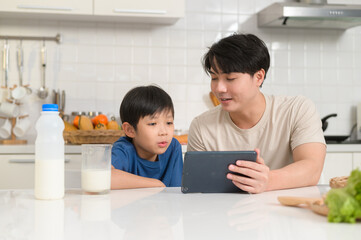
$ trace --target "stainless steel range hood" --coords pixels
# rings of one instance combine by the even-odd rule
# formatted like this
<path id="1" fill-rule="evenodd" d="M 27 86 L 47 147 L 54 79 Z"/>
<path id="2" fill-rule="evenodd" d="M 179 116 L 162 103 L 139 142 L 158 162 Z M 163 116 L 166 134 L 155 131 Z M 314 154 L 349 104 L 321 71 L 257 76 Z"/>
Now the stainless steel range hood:
<path id="1" fill-rule="evenodd" d="M 361 5 L 351 5 L 329 4 L 312 4 L 297 2 L 284 2 L 280 3 L 275 3 L 267 7 L 258 13 L 258 27 L 299 28 L 310 28 L 333 29 L 345 29 L 361 25 Z"/>

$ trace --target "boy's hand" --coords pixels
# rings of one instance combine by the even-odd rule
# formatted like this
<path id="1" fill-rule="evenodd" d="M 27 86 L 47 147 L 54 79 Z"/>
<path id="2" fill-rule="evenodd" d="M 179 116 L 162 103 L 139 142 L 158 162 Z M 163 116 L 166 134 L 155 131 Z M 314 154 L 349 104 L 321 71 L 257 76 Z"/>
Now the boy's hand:
<path id="1" fill-rule="evenodd" d="M 230 165 L 229 168 L 230 171 L 242 174 L 249 177 L 239 176 L 231 173 L 227 174 L 227 178 L 229 179 L 239 188 L 250 193 L 260 193 L 266 191 L 268 185 L 269 177 L 269 168 L 265 164 L 263 158 L 261 158 L 259 149 L 254 149 L 257 153 L 257 158 L 256 162 L 237 160 L 236 165 Z"/>

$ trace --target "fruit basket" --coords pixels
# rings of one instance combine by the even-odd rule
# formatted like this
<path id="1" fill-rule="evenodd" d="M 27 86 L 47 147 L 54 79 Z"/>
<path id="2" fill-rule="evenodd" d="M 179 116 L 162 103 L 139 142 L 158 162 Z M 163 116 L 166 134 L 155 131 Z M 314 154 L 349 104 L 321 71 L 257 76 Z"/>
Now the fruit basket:
<path id="1" fill-rule="evenodd" d="M 121 130 L 76 130 L 74 131 L 64 131 L 63 134 L 64 139 L 65 143 L 70 144 L 112 144 L 122 136 L 124 136 L 124 132 Z"/>

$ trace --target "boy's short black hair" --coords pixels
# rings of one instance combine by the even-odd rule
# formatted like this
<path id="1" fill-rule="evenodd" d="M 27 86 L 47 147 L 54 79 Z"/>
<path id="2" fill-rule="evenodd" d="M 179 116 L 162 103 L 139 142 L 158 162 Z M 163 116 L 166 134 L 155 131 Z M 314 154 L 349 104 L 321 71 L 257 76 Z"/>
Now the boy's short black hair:
<path id="1" fill-rule="evenodd" d="M 217 74 L 220 69 L 224 73 L 238 72 L 243 73 L 247 73 L 253 76 L 258 70 L 264 69 L 265 73 L 265 78 L 270 65 L 270 56 L 266 44 L 256 36 L 252 34 L 238 34 L 236 33 L 232 35 L 222 39 L 212 45 L 204 56 L 202 61 L 204 70 L 209 74 L 212 68 Z"/>
<path id="2" fill-rule="evenodd" d="M 133 126 L 136 131 L 137 125 L 140 119 L 140 118 L 162 112 L 165 110 L 171 112 L 174 118 L 174 109 L 172 100 L 170 96 L 162 89 L 156 86 L 151 85 L 149 86 L 142 86 L 136 87 L 130 90 L 125 96 L 122 101 L 119 112 L 122 123 L 127 122 Z"/>

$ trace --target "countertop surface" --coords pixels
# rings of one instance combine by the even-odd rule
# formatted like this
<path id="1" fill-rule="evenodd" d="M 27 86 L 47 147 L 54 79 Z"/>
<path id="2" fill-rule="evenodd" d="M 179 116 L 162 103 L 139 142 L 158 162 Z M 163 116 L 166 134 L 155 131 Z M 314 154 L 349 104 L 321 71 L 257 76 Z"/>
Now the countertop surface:
<path id="1" fill-rule="evenodd" d="M 0 145 L 0 154 L 34 154 L 35 152 L 35 145 L 33 144 L 26 144 L 24 145 Z M 361 152 L 361 144 L 328 144 L 327 147 L 327 152 Z M 81 145 L 65 145 L 65 153 L 68 154 L 80 154 L 81 152 Z M 182 152 L 184 153 L 186 152 L 187 146 L 186 145 L 182 145 Z"/>
<path id="2" fill-rule="evenodd" d="M 315 186 L 311 187 L 276 191 L 252 195 L 248 194 L 182 194 L 179 188 L 158 188 L 123 190 L 113 190 L 103 195 L 90 195 L 83 192 L 79 189 L 67 189 L 64 199 L 50 201 L 34 199 L 33 190 L 0 190 L 0 239 L 34 239 L 38 240 L 47 239 L 84 239 L 88 240 L 97 239 L 223 239 L 315 239 L 319 240 L 328 239 L 359 239 L 361 232 L 360 223 L 352 224 L 343 224 L 328 223 L 326 217 L 318 215 L 307 209 L 303 208 L 281 206 L 277 200 L 277 196 L 292 196 L 319 197 L 329 190 L 328 186 Z"/>

